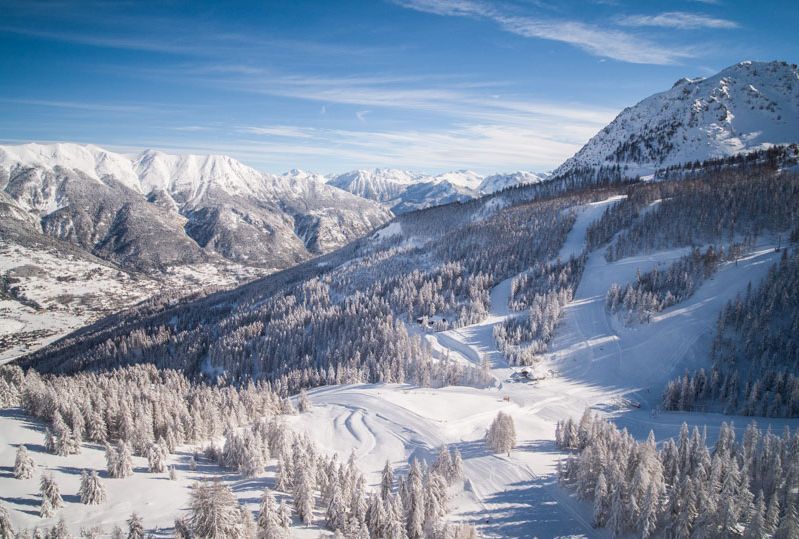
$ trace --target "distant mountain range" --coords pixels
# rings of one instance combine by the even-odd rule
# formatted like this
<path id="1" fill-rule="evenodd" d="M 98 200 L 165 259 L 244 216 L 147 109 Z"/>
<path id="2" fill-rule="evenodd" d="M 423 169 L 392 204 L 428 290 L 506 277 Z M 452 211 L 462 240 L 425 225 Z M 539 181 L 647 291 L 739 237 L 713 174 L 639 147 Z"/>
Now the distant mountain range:
<path id="1" fill-rule="evenodd" d="M 459 170 L 436 175 L 424 175 L 402 170 L 377 168 L 370 170 L 358 170 L 330 177 L 329 184 L 359 196 L 385 204 L 395 215 L 439 205 L 470 200 L 511 187 L 544 181 L 549 175 L 522 171 L 506 174 L 483 176 L 469 170 Z"/>

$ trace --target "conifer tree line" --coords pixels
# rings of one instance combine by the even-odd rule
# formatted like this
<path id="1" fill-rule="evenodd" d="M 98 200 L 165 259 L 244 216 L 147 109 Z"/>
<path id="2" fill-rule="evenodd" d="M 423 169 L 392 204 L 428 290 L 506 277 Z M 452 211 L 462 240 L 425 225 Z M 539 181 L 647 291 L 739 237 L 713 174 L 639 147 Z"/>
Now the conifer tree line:
<path id="1" fill-rule="evenodd" d="M 79 452 L 82 441 L 108 445 L 107 456 L 131 454 L 146 457 L 154 470 L 164 470 L 164 455 L 173 452 L 177 445 L 200 442 L 223 435 L 226 429 L 249 423 L 260 417 L 268 417 L 294 409 L 290 402 L 276 394 L 269 383 L 252 383 L 240 388 L 232 386 L 213 386 L 189 381 L 184 374 L 169 369 L 158 369 L 151 365 L 138 365 L 103 373 L 82 373 L 70 376 L 56 375 L 42 375 L 33 370 L 24 371 L 16 366 L 0 366 L 0 377 L 16 396 L 12 406 L 20 406 L 24 412 L 46 422 L 44 446 L 52 453 L 63 455 Z M 124 465 L 119 475 L 125 475 Z"/>
<path id="2" fill-rule="evenodd" d="M 776 171 L 782 168 L 789 168 L 799 163 L 799 146 L 795 144 L 773 146 L 766 149 L 737 154 L 723 158 L 709 159 L 708 160 L 677 164 L 656 170 L 654 177 L 658 180 L 675 180 L 692 178 L 710 173 L 718 173 L 733 168 L 746 168 L 761 167 L 767 170 Z"/>
<path id="3" fill-rule="evenodd" d="M 736 243 L 730 246 L 718 248 L 712 245 L 703 251 L 696 247 L 687 255 L 674 262 L 664 270 L 655 268 L 643 274 L 637 271 L 636 280 L 623 287 L 617 283 L 612 283 L 606 295 L 606 306 L 609 312 L 616 314 L 628 324 L 643 323 L 649 322 L 654 314 L 690 298 L 703 282 L 712 276 L 723 262 L 739 259 L 750 246 Z"/>
<path id="4" fill-rule="evenodd" d="M 635 184 L 627 188 L 625 199 L 607 209 L 601 217 L 587 229 L 588 248 L 592 250 L 609 243 L 606 258 L 611 261 L 641 253 L 686 246 L 719 245 L 737 242 L 753 244 L 753 239 L 767 233 L 788 235 L 799 226 L 799 174 L 790 171 L 776 172 L 769 166 L 754 164 L 736 167 L 720 166 L 694 179 Z"/>
<path id="5" fill-rule="evenodd" d="M 644 442 L 638 442 L 624 430 L 586 410 L 578 424 L 570 419 L 557 423 L 556 442 L 559 448 L 574 452 L 560 466 L 559 476 L 562 483 L 575 491 L 579 498 L 593 502 L 593 526 L 608 528 L 615 538 L 629 532 L 644 537 L 661 536 L 671 538 L 705 537 L 792 538 L 799 534 L 797 515 L 797 491 L 799 487 L 799 433 L 792 434 L 787 428 L 781 435 L 760 431 L 754 423 L 749 425 L 739 442 L 733 426 L 723 423 L 715 446 L 709 447 L 706 434 L 683 424 L 678 440 L 668 439 L 658 451 L 653 432 Z"/>
<path id="6" fill-rule="evenodd" d="M 494 325 L 493 334 L 497 345 L 511 365 L 533 365 L 537 356 L 545 352 L 567 303 L 571 301 L 582 274 L 587 255 L 585 252 L 578 257 L 573 257 L 564 264 L 560 260 L 545 264 L 537 264 L 529 271 L 521 274 L 512 280 L 509 307 L 515 310 L 526 310 L 521 315 L 509 318 L 500 324 Z"/>
<path id="7" fill-rule="evenodd" d="M 702 369 L 694 373 L 687 373 L 668 384 L 663 397 L 663 408 L 670 410 L 692 410 L 698 406 L 716 408 L 732 414 L 778 417 L 799 417 L 799 249 L 784 249 L 780 262 L 771 268 L 763 282 L 754 289 L 750 286 L 745 293 L 726 305 L 719 317 L 715 337 L 711 351 L 712 368 L 709 374 Z"/>

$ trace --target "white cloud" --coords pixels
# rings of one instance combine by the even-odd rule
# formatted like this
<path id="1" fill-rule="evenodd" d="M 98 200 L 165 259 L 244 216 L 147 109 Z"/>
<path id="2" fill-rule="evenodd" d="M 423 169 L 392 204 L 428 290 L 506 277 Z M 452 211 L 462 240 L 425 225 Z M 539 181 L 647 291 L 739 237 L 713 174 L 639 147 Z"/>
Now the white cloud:
<path id="1" fill-rule="evenodd" d="M 263 127 L 243 127 L 238 129 L 244 133 L 262 136 L 273 136 L 285 138 L 311 138 L 310 134 L 304 130 L 290 126 L 267 126 Z"/>
<path id="2" fill-rule="evenodd" d="M 545 39 L 571 44 L 594 55 L 631 63 L 654 64 L 673 64 L 684 58 L 693 56 L 689 50 L 682 48 L 669 48 L 625 32 L 587 24 L 579 21 L 545 19 L 529 16 L 520 16 L 498 8 L 496 4 L 485 3 L 479 0 L 395 0 L 399 5 L 419 11 L 445 16 L 456 16 L 492 20 L 505 30 L 524 37 Z"/>
<path id="3" fill-rule="evenodd" d="M 620 18 L 617 22 L 623 26 L 638 27 L 648 26 L 681 29 L 731 29 L 738 28 L 739 24 L 733 21 L 726 19 L 716 18 L 702 14 L 683 12 L 666 12 L 655 15 L 633 15 Z"/>

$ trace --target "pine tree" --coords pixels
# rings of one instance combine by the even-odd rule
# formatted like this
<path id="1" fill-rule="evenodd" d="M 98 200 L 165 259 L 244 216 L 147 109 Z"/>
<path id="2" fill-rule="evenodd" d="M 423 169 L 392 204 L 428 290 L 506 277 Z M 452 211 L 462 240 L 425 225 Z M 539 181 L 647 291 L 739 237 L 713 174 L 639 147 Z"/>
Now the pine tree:
<path id="1" fill-rule="evenodd" d="M 300 413 L 304 413 L 310 411 L 312 405 L 310 401 L 304 388 L 300 390 L 298 401 L 298 409 Z"/>
<path id="2" fill-rule="evenodd" d="M 796 506 L 793 500 L 790 500 L 786 505 L 785 511 L 778 527 L 774 535 L 774 539 L 799 539 L 799 520 L 797 517 L 797 511 Z"/>
<path id="3" fill-rule="evenodd" d="M 593 527 L 603 527 L 607 519 L 608 514 L 608 510 L 607 506 L 608 502 L 607 497 L 608 494 L 607 485 L 604 473 L 600 471 L 594 491 Z"/>
<path id="4" fill-rule="evenodd" d="M 779 501 L 776 496 L 773 496 L 769 502 L 765 517 L 765 528 L 768 533 L 773 535 L 776 531 L 779 525 L 779 520 L 780 512 Z"/>
<path id="5" fill-rule="evenodd" d="M 25 445 L 21 444 L 18 448 L 15 461 L 14 470 L 14 476 L 18 479 L 29 479 L 33 477 L 35 472 L 35 464 L 33 459 L 28 452 Z"/>
<path id="6" fill-rule="evenodd" d="M 433 466 L 432 470 L 438 473 L 448 481 L 452 474 L 452 465 L 450 453 L 446 445 L 442 445 L 439 449 L 439 452 L 436 460 Z"/>
<path id="7" fill-rule="evenodd" d="M 333 531 L 345 531 L 347 526 L 346 518 L 347 512 L 347 508 L 344 502 L 342 492 L 338 484 L 334 484 L 330 501 L 326 513 L 326 524 L 328 528 Z"/>
<path id="8" fill-rule="evenodd" d="M 163 446 L 158 443 L 152 442 L 148 445 L 147 452 L 147 456 L 150 473 L 161 473 L 165 471 L 167 454 Z"/>
<path id="9" fill-rule="evenodd" d="M 127 539 L 144 539 L 144 529 L 143 522 L 140 516 L 134 511 L 130 516 L 131 517 L 127 520 L 128 528 L 128 532 Z"/>
<path id="10" fill-rule="evenodd" d="M 40 481 L 40 494 L 42 497 L 42 502 L 41 511 L 43 518 L 47 518 L 53 515 L 55 511 L 63 507 L 63 501 L 57 484 L 51 475 L 42 474 Z"/>
<path id="11" fill-rule="evenodd" d="M 258 527 L 258 535 L 259 539 L 277 539 L 284 536 L 284 532 L 281 525 L 274 496 L 268 489 L 265 489 L 262 495 L 257 523 Z"/>
<path id="12" fill-rule="evenodd" d="M 511 449 L 516 445 L 516 436 L 515 429 L 512 417 L 500 411 L 492 423 L 486 435 L 485 441 L 488 448 L 492 451 L 499 453 L 507 452 L 509 456 Z"/>
<path id="13" fill-rule="evenodd" d="M 295 478 L 294 499 L 295 509 L 301 521 L 308 526 L 313 520 L 313 509 L 314 505 L 313 494 L 313 488 L 311 482 L 310 475 L 307 468 L 301 468 L 298 472 Z"/>
<path id="14" fill-rule="evenodd" d="M 407 501 L 406 505 L 408 513 L 407 518 L 407 534 L 410 539 L 421 539 L 424 535 L 425 511 L 425 492 L 423 488 L 422 474 L 418 460 L 413 459 L 406 484 L 407 488 Z"/>
<path id="15" fill-rule="evenodd" d="M 624 527 L 624 510 L 620 490 L 621 485 L 613 485 L 612 488 L 611 499 L 608 518 L 607 522 L 607 526 L 610 530 L 614 538 L 618 537 L 622 534 Z"/>
<path id="16" fill-rule="evenodd" d="M 196 483 L 192 488 L 190 506 L 189 524 L 195 536 L 207 538 L 242 538 L 242 525 L 238 502 L 230 489 L 218 481 Z"/>
<path id="17" fill-rule="evenodd" d="M 10 516 L 7 509 L 4 504 L 0 503 L 0 539 L 10 539 L 15 536 L 14 529 L 10 519 Z"/>
<path id="18" fill-rule="evenodd" d="M 758 494 L 754 505 L 750 513 L 747 526 L 743 535 L 744 539 L 764 539 L 767 534 L 765 520 L 765 504 L 763 498 L 762 490 Z"/>
<path id="19" fill-rule="evenodd" d="M 463 467 L 463 461 L 461 453 L 457 447 L 453 452 L 451 476 L 450 482 L 453 483 L 462 479 L 464 474 Z"/>
<path id="20" fill-rule="evenodd" d="M 391 494 L 393 489 L 394 477 L 393 471 L 389 460 L 386 460 L 386 463 L 384 467 L 382 472 L 381 483 L 381 488 L 380 492 L 382 500 L 387 500 Z"/>
<path id="21" fill-rule="evenodd" d="M 182 518 L 176 518 L 174 525 L 174 535 L 175 539 L 192 539 L 192 534 L 190 529 L 186 521 Z"/>
<path id="22" fill-rule="evenodd" d="M 240 528 L 239 535 L 242 539 L 255 539 L 258 531 L 257 526 L 250 510 L 243 506 L 239 505 L 238 507 L 239 513 L 239 524 Z"/>
<path id="23" fill-rule="evenodd" d="M 112 455 L 113 459 L 113 469 L 109 471 L 109 475 L 114 478 L 125 478 L 133 475 L 132 460 L 132 455 L 129 445 L 120 438 Z"/>
<path id="24" fill-rule="evenodd" d="M 281 501 L 278 508 L 278 521 L 280 525 L 284 530 L 288 530 L 290 527 L 292 522 L 291 519 L 291 514 L 289 509 L 285 502 Z"/>
<path id="25" fill-rule="evenodd" d="M 95 470 L 89 472 L 84 470 L 81 475 L 81 482 L 79 492 L 80 499 L 83 504 L 92 505 L 97 505 L 101 504 L 105 501 L 106 497 L 105 489 L 100 480 L 99 476 Z"/>

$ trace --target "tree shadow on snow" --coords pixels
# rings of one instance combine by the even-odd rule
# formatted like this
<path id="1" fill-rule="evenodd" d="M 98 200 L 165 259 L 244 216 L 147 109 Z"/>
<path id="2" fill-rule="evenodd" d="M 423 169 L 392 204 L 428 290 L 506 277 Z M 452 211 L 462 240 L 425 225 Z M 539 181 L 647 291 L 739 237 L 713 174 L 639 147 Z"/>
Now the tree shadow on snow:
<path id="1" fill-rule="evenodd" d="M 488 504 L 500 504 L 506 507 L 464 513 L 464 516 L 477 524 L 486 535 L 502 537 L 547 537 L 570 536 L 605 537 L 607 534 L 602 530 L 593 529 L 590 524 L 590 517 L 581 503 L 570 497 L 568 492 L 560 488 L 554 477 L 545 477 L 511 484 L 507 490 L 497 493 L 483 501 Z"/>
<path id="2" fill-rule="evenodd" d="M 65 474 L 74 475 L 80 475 L 85 469 L 73 466 L 58 466 L 54 468 L 54 469 Z"/>
<path id="3" fill-rule="evenodd" d="M 555 446 L 554 440 L 532 440 L 516 446 L 513 452 L 520 451 L 539 453 L 550 453 L 560 454 L 564 453 Z"/>
<path id="4" fill-rule="evenodd" d="M 25 414 L 23 410 L 19 408 L 6 408 L 1 410 L 0 411 L 0 417 L 8 418 L 16 421 L 22 423 L 25 428 L 39 432 L 44 432 L 44 424 Z"/>
<path id="5" fill-rule="evenodd" d="M 37 498 L 11 497 L 0 496 L 0 500 L 9 505 L 10 506 L 17 506 L 14 508 L 23 513 L 39 517 L 40 513 L 39 508 L 41 504 L 41 500 Z"/>

